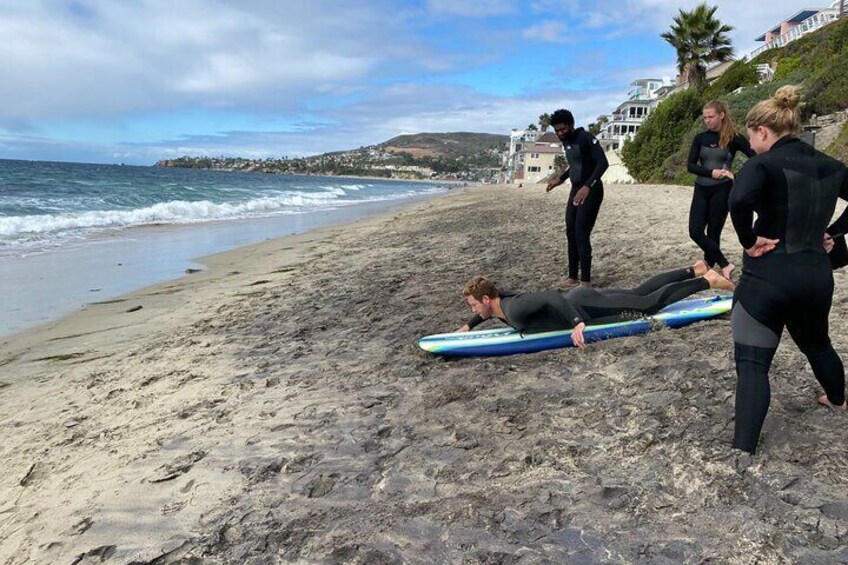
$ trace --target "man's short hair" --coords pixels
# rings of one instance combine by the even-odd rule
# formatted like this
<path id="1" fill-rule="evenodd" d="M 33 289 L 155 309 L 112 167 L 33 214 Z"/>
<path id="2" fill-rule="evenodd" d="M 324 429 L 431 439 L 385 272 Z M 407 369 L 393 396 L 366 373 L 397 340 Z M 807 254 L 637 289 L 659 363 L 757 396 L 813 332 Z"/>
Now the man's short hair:
<path id="1" fill-rule="evenodd" d="M 463 297 L 472 296 L 480 302 L 484 296 L 488 296 L 491 298 L 498 298 L 499 294 L 498 290 L 495 284 L 484 276 L 475 276 L 466 283 L 463 289 Z"/>
<path id="2" fill-rule="evenodd" d="M 551 125 L 562 124 L 568 125 L 573 127 L 575 122 L 573 115 L 569 110 L 565 109 L 559 109 L 554 112 L 551 116 L 550 121 Z"/>

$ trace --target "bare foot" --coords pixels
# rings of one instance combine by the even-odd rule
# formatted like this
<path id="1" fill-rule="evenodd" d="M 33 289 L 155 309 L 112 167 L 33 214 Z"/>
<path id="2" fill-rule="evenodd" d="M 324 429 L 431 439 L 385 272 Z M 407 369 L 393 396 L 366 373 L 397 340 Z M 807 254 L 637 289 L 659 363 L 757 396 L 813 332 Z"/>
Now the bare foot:
<path id="1" fill-rule="evenodd" d="M 829 408 L 840 409 L 848 411 L 848 401 L 844 402 L 841 406 L 836 406 L 831 403 L 828 399 L 826 395 L 821 395 L 818 399 L 819 404 L 829 407 Z"/>
<path id="2" fill-rule="evenodd" d="M 704 260 L 697 260 L 693 266 L 693 272 L 696 277 L 704 276 L 709 269 L 709 267 Z"/>
<path id="3" fill-rule="evenodd" d="M 577 286 L 580 284 L 578 280 L 570 278 L 565 278 L 559 285 L 560 288 L 572 288 Z"/>
<path id="4" fill-rule="evenodd" d="M 726 278 L 717 272 L 709 269 L 703 276 L 709 283 L 711 289 L 719 289 L 733 291 L 736 285 L 730 280 Z"/>
<path id="5" fill-rule="evenodd" d="M 721 268 L 720 273 L 721 271 L 722 277 L 723 276 L 729 280 L 733 280 L 731 278 L 731 274 L 735 268 L 735 266 L 733 263 L 729 263 L 726 267 Z"/>
<path id="6" fill-rule="evenodd" d="M 592 283 L 589 281 L 581 281 L 580 284 L 581 287 L 588 288 L 592 288 Z"/>

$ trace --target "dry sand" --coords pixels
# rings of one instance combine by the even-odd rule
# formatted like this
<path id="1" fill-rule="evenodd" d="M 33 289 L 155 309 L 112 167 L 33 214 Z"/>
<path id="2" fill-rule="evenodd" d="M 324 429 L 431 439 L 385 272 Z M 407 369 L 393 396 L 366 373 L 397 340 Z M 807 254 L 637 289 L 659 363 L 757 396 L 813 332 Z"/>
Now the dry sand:
<path id="1" fill-rule="evenodd" d="M 457 292 L 470 274 L 490 273 L 511 289 L 549 288 L 564 275 L 563 212 L 566 192 L 489 185 L 460 191 L 368 221 L 270 242 L 211 258 L 209 270 L 86 309 L 64 320 L 0 342 L 0 563 L 173 563 L 848 563 L 848 415 L 816 406 L 817 386 L 804 359 L 786 338 L 772 369 L 772 403 L 757 458 L 730 450 L 735 379 L 729 322 L 724 319 L 591 345 L 586 351 L 563 350 L 513 357 L 448 361 L 423 353 L 414 342 L 422 334 L 454 329 L 470 316 Z M 594 237 L 596 285 L 623 286 L 699 258 L 685 232 L 690 188 L 609 185 Z M 831 322 L 835 347 L 846 357 L 848 275 L 840 271 Z M 739 250 L 728 227 L 724 246 L 738 263 Z"/>

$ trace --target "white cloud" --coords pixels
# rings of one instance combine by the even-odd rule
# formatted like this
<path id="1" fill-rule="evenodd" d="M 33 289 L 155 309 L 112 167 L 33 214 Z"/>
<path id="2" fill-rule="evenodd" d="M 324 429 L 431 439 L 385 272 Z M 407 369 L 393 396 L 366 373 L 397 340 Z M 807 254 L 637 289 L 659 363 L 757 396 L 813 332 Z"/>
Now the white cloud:
<path id="1" fill-rule="evenodd" d="M 103 160 L 123 159 L 142 163 L 183 153 L 270 156 L 311 154 L 375 143 L 407 131 L 481 131 L 501 134 L 535 121 L 538 115 L 564 106 L 573 109 L 582 125 L 618 106 L 634 78 L 674 76 L 675 66 L 670 47 L 668 61 L 641 68 L 612 68 L 602 48 L 604 38 L 633 36 L 633 50 L 638 50 L 648 36 L 658 39 L 679 9 L 692 9 L 699 0 L 530 0 L 428 0 L 407 6 L 394 0 L 240 0 L 132 0 L 79 0 L 71 5 L 55 0 L 0 0 L 0 68 L 4 69 L 0 91 L 0 130 L 20 134 L 0 136 L 3 157 Z M 534 57 L 526 42 L 569 43 L 567 55 L 552 61 L 524 97 L 487 96 L 473 89 L 442 84 L 453 70 L 484 74 L 494 67 L 505 82 L 518 57 Z M 77 134 L 86 130 L 78 124 L 113 124 L 110 139 L 120 138 L 114 131 L 142 116 L 175 116 L 185 112 L 209 116 L 209 123 L 190 132 L 171 127 L 158 143 L 101 143 L 56 141 L 37 136 L 45 130 L 58 131 L 67 123 Z M 797 0 L 745 3 L 718 0 L 718 17 L 736 28 L 732 33 L 739 55 L 756 45 L 753 39 L 766 28 L 803 7 Z M 213 124 L 218 109 L 250 116 L 238 125 L 224 126 Z M 293 131 L 263 133 L 228 129 L 286 127 L 294 121 Z M 586 91 L 562 90 L 567 85 L 586 84 Z M 461 25 L 461 37 L 446 34 Z M 145 139 L 157 138 L 145 130 Z M 199 124 L 187 119 L 180 124 Z"/>
<path id="2" fill-rule="evenodd" d="M 427 0 L 427 6 L 429 11 L 434 14 L 441 15 L 453 15 L 469 17 L 486 17 L 503 15 L 513 13 L 518 9 L 518 0 Z"/>
<path id="3" fill-rule="evenodd" d="M 668 29 L 672 22 L 672 18 L 681 10 L 688 11 L 700 4 L 700 0 L 611 0 L 600 0 L 593 4 L 593 9 L 583 12 L 584 16 L 589 24 L 595 26 L 624 26 L 645 30 L 656 30 L 657 35 Z M 730 34 L 739 56 L 743 55 L 756 46 L 755 38 L 765 30 L 807 6 L 804 2 L 796 0 L 775 0 L 751 2 L 742 2 L 727 0 L 712 0 L 707 5 L 718 7 L 716 15 L 722 22 L 735 28 Z M 822 4 L 830 4 L 827 0 Z M 579 15 L 579 9 L 575 15 Z"/>
<path id="4" fill-rule="evenodd" d="M 565 43 L 569 41 L 567 33 L 567 28 L 565 24 L 559 22 L 547 20 L 523 30 L 522 34 L 525 39 L 553 43 Z"/>
<path id="5" fill-rule="evenodd" d="M 425 59 L 429 52 L 403 35 L 404 12 L 385 10 L 390 4 L 381 1 L 347 8 L 329 0 L 278 3 L 250 1 L 240 3 L 185 0 L 169 3 L 151 0 L 128 3 L 105 0 L 92 0 L 84 14 L 75 17 L 48 3 L 0 3 L 0 59 L 4 88 L 0 90 L 0 121 L 87 117 L 183 107 L 187 105 L 208 106 L 246 105 L 289 108 L 313 88 L 359 80 L 401 54 L 414 66 L 416 53 Z M 397 45 L 397 50 L 386 50 L 385 44 Z"/>
<path id="6" fill-rule="evenodd" d="M 671 26 L 672 18 L 681 10 L 689 11 L 704 0 L 598 0 L 591 2 L 572 0 L 535 0 L 529 5 L 533 12 L 547 18 L 557 15 L 576 33 L 606 28 L 615 28 L 616 35 L 625 35 L 629 32 L 656 32 L 657 36 Z M 768 28 L 809 5 L 799 0 L 761 0 L 754 2 L 740 2 L 733 0 L 714 0 L 706 2 L 711 6 L 718 6 L 717 17 L 724 23 L 735 27 L 731 35 L 739 55 L 743 55 L 756 45 L 755 38 Z M 823 7 L 830 4 L 830 0 L 825 0 L 811 5 Z"/>
<path id="7" fill-rule="evenodd" d="M 5 144 L 16 149 L 4 152 L 8 158 L 71 160 L 149 164 L 161 159 L 189 155 L 228 155 L 258 158 L 288 156 L 295 157 L 380 143 L 403 133 L 467 131 L 507 134 L 510 129 L 537 122 L 538 115 L 564 107 L 572 109 L 579 125 L 585 125 L 601 114 L 607 113 L 621 101 L 623 93 L 620 89 L 581 92 L 557 90 L 531 96 L 503 98 L 481 95 L 472 89 L 453 86 L 430 86 L 407 83 L 371 92 L 367 100 L 324 112 L 322 123 L 302 124 L 296 131 L 278 132 L 223 131 L 212 134 L 184 136 L 155 143 L 119 143 L 103 144 L 60 141 L 32 136 L 0 136 L 0 148 Z"/>

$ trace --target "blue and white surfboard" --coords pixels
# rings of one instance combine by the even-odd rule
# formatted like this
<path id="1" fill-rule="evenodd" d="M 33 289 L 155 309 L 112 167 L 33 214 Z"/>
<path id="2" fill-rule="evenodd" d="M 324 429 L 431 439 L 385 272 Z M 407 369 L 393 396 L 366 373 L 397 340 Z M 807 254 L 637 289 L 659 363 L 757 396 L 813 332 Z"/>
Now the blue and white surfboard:
<path id="1" fill-rule="evenodd" d="M 434 354 L 446 356 L 495 356 L 537 352 L 550 349 L 572 347 L 571 330 L 520 335 L 516 330 L 507 327 L 499 329 L 431 335 L 419 339 L 418 344 L 422 349 Z M 587 342 L 591 342 L 646 333 L 657 327 L 678 328 L 699 321 L 716 317 L 730 312 L 732 305 L 732 296 L 726 295 L 706 298 L 699 298 L 680 301 L 669 306 L 652 316 L 641 319 L 586 327 L 583 334 Z"/>

